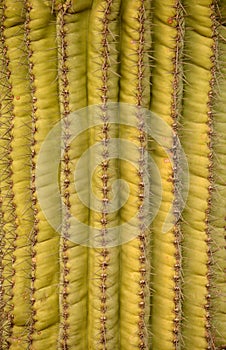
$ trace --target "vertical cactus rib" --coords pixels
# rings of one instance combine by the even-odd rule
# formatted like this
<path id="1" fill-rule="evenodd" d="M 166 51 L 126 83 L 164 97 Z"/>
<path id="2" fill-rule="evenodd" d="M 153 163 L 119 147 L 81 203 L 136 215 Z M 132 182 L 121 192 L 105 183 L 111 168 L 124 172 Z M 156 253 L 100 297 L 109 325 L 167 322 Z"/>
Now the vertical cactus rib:
<path id="1" fill-rule="evenodd" d="M 3 241 L 5 234 L 4 230 L 3 215 L 2 204 L 1 187 L 0 189 L 0 228 L 1 232 L 0 245 L 0 289 L 0 312 L 3 317 L 4 315 L 4 310 L 5 306 L 4 299 L 4 292 L 3 285 L 4 281 L 3 276 L 3 270 L 4 270 L 3 266 L 4 262 L 3 263 L 4 251 L 4 241 Z M 0 346 L 0 349 L 2 349 L 4 341 L 4 329 L 3 331 L 4 324 L 4 320 L 5 319 L 1 318 L 0 323 L 0 339 L 2 339 L 2 342 Z M 0 146 L 1 148 L 2 146 L 2 145 Z"/>
<path id="2" fill-rule="evenodd" d="M 30 290 L 31 288 L 30 298 L 32 307 L 30 324 L 29 325 L 29 334 L 28 339 L 30 347 L 32 345 L 34 329 L 35 329 L 35 322 L 36 312 L 33 306 L 35 302 L 35 290 L 36 268 L 36 247 L 38 231 L 38 223 L 37 214 L 38 210 L 36 206 L 37 202 L 36 188 L 35 181 L 35 164 L 36 151 L 35 147 L 36 143 L 36 133 L 37 129 L 35 113 L 37 109 L 35 102 L 36 102 L 36 98 L 34 95 L 35 92 L 33 72 L 33 65 L 30 61 L 32 57 L 32 51 L 30 45 L 30 41 L 29 34 L 30 30 L 29 26 L 30 20 L 30 7 L 25 7 L 27 11 L 26 13 L 27 17 L 25 23 L 25 40 L 27 47 L 28 56 L 29 58 L 29 78 L 31 86 L 32 116 L 32 135 L 31 162 L 31 182 L 32 204 L 32 208 L 34 212 L 34 223 L 30 240 L 31 240 L 31 283 Z M 24 6 L 28 6 L 27 2 Z"/>
<path id="3" fill-rule="evenodd" d="M 174 289 L 175 293 L 174 300 L 174 310 L 175 314 L 174 319 L 174 337 L 173 342 L 175 346 L 175 349 L 180 349 L 182 342 L 181 336 L 182 300 L 181 286 L 182 278 L 182 271 L 181 266 L 182 262 L 181 241 L 181 231 L 178 213 L 180 209 L 181 194 L 182 188 L 180 185 L 179 173 L 180 173 L 179 165 L 180 159 L 178 153 L 178 143 L 176 138 L 178 137 L 178 128 L 181 114 L 182 94 L 183 85 L 182 82 L 182 56 L 184 33 L 184 10 L 180 1 L 176 1 L 175 5 L 176 13 L 175 17 L 176 37 L 175 36 L 176 44 L 174 49 L 175 51 L 175 55 L 173 59 L 174 69 L 172 100 L 171 111 L 171 117 L 173 121 L 172 125 L 175 135 L 173 142 L 173 149 L 172 151 L 174 164 L 172 178 L 174 198 L 173 207 L 175 224 L 173 229 L 174 237 L 175 237 L 174 244 L 176 249 L 175 256 L 176 260 L 174 266 L 174 282 L 175 284 Z M 171 23 L 171 20 L 167 21 Z"/>
<path id="4" fill-rule="evenodd" d="M 95 207 L 90 212 L 90 231 L 91 247 L 89 250 L 89 288 L 88 335 L 88 347 L 94 349 L 119 349 L 118 318 L 118 292 L 119 274 L 118 270 L 119 260 L 119 246 L 109 247 L 109 228 L 117 227 L 118 223 L 117 212 L 110 213 L 108 208 L 112 195 L 112 184 L 117 178 L 117 160 L 113 159 L 109 159 L 109 146 L 113 137 L 117 137 L 117 131 L 114 126 L 108 124 L 112 121 L 108 108 L 108 103 L 117 101 L 118 95 L 118 52 L 119 18 L 120 0 L 97 0 L 93 2 L 90 18 L 88 57 L 88 105 L 97 105 L 97 117 L 100 124 L 96 127 L 90 130 L 90 140 L 89 147 L 92 147 L 95 143 L 100 143 L 101 148 L 98 155 L 92 152 L 90 148 L 90 156 L 91 172 L 93 169 L 93 157 L 98 157 L 100 160 L 97 168 L 91 180 L 92 186 L 91 192 L 101 201 L 100 208 L 95 204 L 95 200 L 91 201 L 91 206 Z M 94 229 L 99 231 L 99 241 L 95 243 L 95 237 L 91 236 Z"/>
<path id="5" fill-rule="evenodd" d="M 5 32 L 6 6 L 5 2 L 1 4 L 1 14 L 2 22 L 0 30 L 1 30 L 1 61 L 0 100 L 0 128 L 1 132 L 0 143 L 0 183 L 1 189 L 0 193 L 1 197 L 1 304 L 0 308 L 1 312 L 1 349 L 6 349 L 9 345 L 12 332 L 13 322 L 13 304 L 12 302 L 14 294 L 12 276 L 15 276 L 14 261 L 15 263 L 16 233 L 17 225 L 15 222 L 16 216 L 15 212 L 14 193 L 11 164 L 12 166 L 12 145 L 11 145 L 13 137 L 12 132 L 13 127 L 11 123 L 13 122 L 15 117 L 14 110 L 12 89 L 12 85 L 9 80 L 11 73 L 9 67 L 8 48 L 6 42 Z"/>
<path id="6" fill-rule="evenodd" d="M 213 286 L 212 271 L 212 264 L 213 264 L 211 248 L 211 241 L 212 241 L 210 225 L 211 219 L 210 213 L 212 205 L 212 198 L 214 181 L 213 178 L 213 120 L 214 116 L 213 112 L 214 92 L 215 94 L 216 74 L 217 50 L 217 44 L 216 21 L 215 15 L 216 11 L 216 1 L 212 1 L 211 8 L 212 12 L 211 17 L 212 25 L 211 23 L 212 33 L 212 37 L 213 41 L 211 49 L 212 49 L 212 54 L 211 58 L 212 66 L 210 70 L 211 74 L 210 86 L 210 90 L 208 94 L 209 99 L 208 104 L 209 109 L 208 114 L 208 122 L 207 122 L 209 130 L 208 131 L 209 141 L 208 139 L 209 155 L 208 153 L 209 163 L 208 168 L 209 172 L 208 176 L 209 184 L 208 188 L 209 196 L 207 200 L 208 204 L 206 211 L 206 227 L 207 240 L 206 238 L 207 246 L 207 253 L 208 257 L 207 264 L 207 275 L 208 281 L 206 285 L 207 293 L 207 301 L 205 305 L 206 311 L 206 325 L 205 323 L 206 331 L 206 337 L 209 350 L 215 348 L 215 340 L 213 336 L 212 315 L 210 314 L 211 302 L 211 288 Z"/>
<path id="7" fill-rule="evenodd" d="M 137 145 L 140 153 L 133 157 L 138 157 L 137 162 L 140 168 L 135 170 L 130 165 L 122 162 L 120 168 L 121 178 L 125 179 L 130 186 L 130 197 L 128 200 L 129 206 L 125 205 L 120 211 L 121 223 L 127 222 L 131 215 L 131 208 L 136 211 L 137 221 L 137 227 L 130 228 L 135 231 L 134 239 L 126 243 L 121 246 L 121 269 L 120 292 L 120 349 L 148 349 L 149 345 L 149 336 L 148 323 L 150 311 L 149 294 L 149 276 L 150 272 L 149 259 L 149 239 L 148 229 L 144 224 L 143 212 L 148 209 L 143 207 L 147 201 L 145 197 L 147 192 L 144 188 L 144 175 L 147 165 L 144 156 L 147 145 L 147 137 L 145 133 L 145 125 L 140 107 L 149 107 L 150 99 L 150 83 L 147 78 L 150 74 L 149 60 L 150 40 L 151 40 L 149 27 L 150 23 L 150 4 L 146 1 L 132 1 L 122 0 L 122 6 L 120 62 L 120 91 L 119 98 L 120 102 L 129 103 L 138 107 L 132 112 L 136 114 L 129 118 L 136 118 L 137 127 L 130 130 L 120 125 L 120 138 L 128 139 Z M 123 238 L 123 227 L 121 233 Z"/>
<path id="8" fill-rule="evenodd" d="M 152 94 L 150 107 L 152 112 L 158 115 L 173 129 L 174 133 L 173 139 L 170 141 L 172 146 L 173 168 L 168 159 L 168 158 L 161 145 L 153 145 L 153 157 L 160 170 L 162 185 L 162 199 L 158 214 L 152 225 L 153 234 L 152 237 L 152 273 L 151 286 L 153 290 L 151 302 L 151 321 L 152 343 L 153 349 L 180 349 L 181 345 L 180 333 L 181 311 L 181 253 L 180 248 L 181 240 L 180 223 L 178 223 L 178 212 L 180 205 L 180 193 L 179 178 L 180 166 L 177 151 L 177 139 L 178 129 L 181 111 L 182 95 L 182 55 L 184 30 L 183 26 L 184 20 L 184 11 L 180 1 L 169 1 L 163 3 L 153 0 L 153 65 L 151 83 L 152 81 Z M 165 234 L 163 231 L 163 226 L 170 208 L 173 202 L 172 223 L 172 227 Z"/>
<path id="9" fill-rule="evenodd" d="M 212 198 L 214 185 L 213 172 L 213 133 L 214 129 L 213 122 L 214 115 L 213 110 L 214 97 L 215 93 L 216 78 L 217 50 L 217 46 L 216 17 L 216 1 L 212 1 L 210 7 L 212 12 L 211 17 L 212 40 L 213 40 L 211 48 L 212 50 L 212 56 L 210 57 L 212 64 L 210 71 L 211 75 L 211 78 L 209 83 L 210 89 L 208 93 L 208 105 L 209 109 L 208 114 L 208 119 L 207 123 L 208 127 L 208 143 L 209 152 L 208 156 L 209 160 L 208 171 L 208 176 L 207 178 L 209 182 L 208 191 L 209 196 L 207 200 L 208 206 L 206 210 L 206 217 L 205 221 L 206 225 L 206 231 L 207 239 L 206 237 L 208 259 L 207 260 L 207 277 L 208 281 L 206 285 L 207 294 L 205 307 L 206 311 L 205 318 L 206 316 L 206 338 L 208 346 L 206 347 L 209 349 L 215 349 L 215 340 L 213 336 L 212 317 L 210 312 L 211 306 L 211 287 L 213 287 L 213 279 L 212 266 L 213 262 L 211 248 L 211 244 L 212 238 L 210 226 L 211 218 L 210 214 L 212 205 Z"/>
<path id="10" fill-rule="evenodd" d="M 215 340 L 215 347 L 221 349 L 226 347 L 226 331 L 225 327 L 226 313 L 226 246 L 225 242 L 226 238 L 226 217 L 225 213 L 226 203 L 226 186 L 225 188 L 226 178 L 225 172 L 226 164 L 226 159 L 224 151 L 226 147 L 225 133 L 226 117 L 225 111 L 226 89 L 225 77 L 226 75 L 226 31 L 223 25 L 219 25 L 216 30 L 217 34 L 218 48 L 218 69 L 216 76 L 218 84 L 215 88 L 215 98 L 213 102 L 213 143 L 212 147 L 213 159 L 213 169 L 214 189 L 211 198 L 211 204 L 209 221 L 210 225 L 211 245 L 210 245 L 212 257 L 211 274 L 212 272 L 212 282 L 210 286 L 210 313 L 212 321 L 212 328 Z"/>
<path id="11" fill-rule="evenodd" d="M 63 158 L 63 162 L 64 184 L 65 184 L 64 189 L 67 191 L 63 191 L 63 199 L 65 204 L 67 208 L 70 208 L 70 194 L 67 188 L 70 182 L 69 175 L 70 172 L 69 165 L 70 162 L 68 152 L 70 147 L 67 143 L 70 136 L 70 131 L 68 121 L 68 116 L 70 112 L 69 107 L 69 98 L 67 70 L 66 59 L 67 61 L 67 43 L 65 39 L 66 34 L 65 29 L 65 14 L 70 6 L 70 2 L 66 2 L 61 8 L 58 15 L 59 29 L 58 34 L 60 37 L 60 51 L 61 59 L 60 57 L 61 68 L 62 74 L 61 72 L 60 78 L 62 82 L 62 88 L 61 93 L 62 97 L 60 98 L 62 105 L 61 110 L 64 126 L 65 150 Z M 69 327 L 68 321 L 69 313 L 69 305 L 67 301 L 68 293 L 68 279 L 69 269 L 67 265 L 68 261 L 68 252 L 69 248 L 68 237 L 68 221 L 69 217 L 67 216 L 65 219 L 62 229 L 63 237 L 60 242 L 61 249 L 60 253 L 61 263 L 61 281 L 60 316 L 60 324 L 59 343 L 61 349 L 68 349 Z"/>
<path id="12" fill-rule="evenodd" d="M 29 286 L 30 288 L 29 273 L 31 259 L 30 255 L 29 238 L 33 223 L 32 216 L 32 209 L 30 205 L 31 196 L 29 188 L 30 186 L 30 149 L 29 144 L 31 127 L 30 114 L 30 91 L 28 82 L 23 78 L 27 76 L 28 71 L 27 67 L 26 50 L 24 42 L 24 30 L 23 26 L 25 17 L 23 1 L 14 2 L 12 7 L 12 2 L 5 1 L 5 39 L 9 62 L 11 90 L 12 91 L 14 108 L 13 111 L 15 118 L 11 122 L 13 126 L 12 130 L 11 151 L 11 176 L 14 195 L 13 199 L 15 216 L 14 221 L 16 226 L 14 244 L 15 249 L 13 262 L 14 274 L 12 279 L 13 283 L 13 296 L 12 300 L 13 310 L 13 324 L 11 337 L 9 339 L 12 349 L 16 349 L 20 348 L 25 349 L 27 345 L 28 326 L 31 307 L 29 297 Z"/>
<path id="13" fill-rule="evenodd" d="M 26 46 L 29 71 L 28 78 L 30 89 L 32 108 L 30 115 L 31 121 L 31 139 L 30 146 L 31 150 L 30 154 L 31 170 L 31 201 L 34 214 L 34 224 L 30 235 L 31 253 L 30 300 L 32 308 L 29 323 L 28 346 L 35 349 L 50 348 L 56 348 L 57 344 L 57 334 L 59 319 L 58 296 L 58 276 L 59 272 L 58 255 L 58 251 L 59 237 L 47 221 L 40 207 L 38 200 L 38 189 L 36 185 L 36 170 L 37 158 L 41 146 L 46 136 L 59 118 L 59 113 L 57 88 L 57 67 L 56 24 L 50 8 L 44 2 L 35 0 L 24 2 L 26 13 L 26 17 L 24 25 L 25 29 L 25 34 L 24 38 Z M 47 176 L 43 180 L 48 186 L 48 174 L 44 174 Z M 49 154 L 45 156 L 51 158 L 51 149 Z"/>
<path id="14" fill-rule="evenodd" d="M 215 349 L 211 328 L 211 322 L 209 310 L 210 306 L 211 266 L 210 208 L 213 185 L 212 181 L 213 167 L 212 159 L 213 155 L 212 145 L 213 125 L 213 113 L 212 109 L 216 66 L 215 27 L 214 20 L 215 4 L 211 1 L 190 2 L 185 1 L 184 5 L 187 12 L 185 23 L 186 32 L 185 39 L 185 62 L 184 66 L 186 85 L 184 91 L 183 114 L 181 135 L 182 145 L 187 156 L 190 170 L 190 188 L 186 207 L 184 211 L 182 229 L 183 233 L 184 281 L 183 292 L 184 298 L 183 309 L 184 319 L 182 328 L 184 340 L 184 349 Z"/>
<path id="15" fill-rule="evenodd" d="M 62 136 L 63 140 L 64 154 L 62 162 L 62 192 L 65 205 L 70 209 L 70 214 L 73 215 L 88 226 L 88 208 L 82 206 L 75 191 L 74 176 L 73 172 L 76 168 L 76 162 L 86 149 L 88 142 L 88 134 L 79 137 L 72 145 L 67 142 L 71 135 L 70 122 L 70 114 L 87 105 L 86 72 L 88 19 L 90 10 L 91 1 L 86 2 L 86 6 L 81 9 L 83 1 L 77 1 L 74 7 L 72 1 L 66 4 L 58 7 L 57 22 L 58 55 L 59 96 L 63 126 Z M 60 242 L 60 256 L 61 270 L 60 293 L 60 319 L 59 346 L 63 349 L 76 347 L 76 349 L 83 349 L 87 347 L 87 267 L 88 248 L 71 242 L 68 238 L 69 230 L 70 221 L 66 216 L 63 226 L 63 236 Z"/>

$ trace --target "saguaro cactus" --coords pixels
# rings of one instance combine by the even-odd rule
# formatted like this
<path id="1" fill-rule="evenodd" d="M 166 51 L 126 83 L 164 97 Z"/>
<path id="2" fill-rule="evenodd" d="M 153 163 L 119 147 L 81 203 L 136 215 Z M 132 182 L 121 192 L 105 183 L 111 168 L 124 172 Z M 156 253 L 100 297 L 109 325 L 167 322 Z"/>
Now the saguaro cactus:
<path id="1" fill-rule="evenodd" d="M 0 350 L 42 349 L 111 350 L 121 349 L 188 350 L 226 349 L 226 105 L 226 1 L 220 0 L 0 0 L 0 255 Z"/>

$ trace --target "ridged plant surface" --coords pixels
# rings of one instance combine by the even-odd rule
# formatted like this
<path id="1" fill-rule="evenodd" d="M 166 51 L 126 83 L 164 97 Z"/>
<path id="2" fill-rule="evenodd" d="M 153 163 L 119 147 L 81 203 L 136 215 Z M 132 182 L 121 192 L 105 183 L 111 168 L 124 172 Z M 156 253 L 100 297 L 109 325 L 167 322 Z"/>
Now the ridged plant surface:
<path id="1" fill-rule="evenodd" d="M 88 350 L 148 350 L 226 350 L 226 0 L 0 0 L 0 350 Z M 57 124 L 59 133 L 48 145 L 45 139 Z M 41 159 L 45 171 L 40 177 L 39 160 L 43 145 L 47 145 Z M 189 173 L 183 178 L 184 162 L 181 157 L 181 148 L 185 155 Z M 152 215 L 158 202 L 156 198 L 161 198 L 155 216 L 147 225 L 147 217 Z M 53 179 L 52 167 L 58 153 L 59 163 Z M 150 110 L 157 118 L 146 120 L 144 114 Z M 47 215 L 39 199 L 40 193 L 52 220 Z M 112 145 L 118 140 L 126 140 L 115 149 Z M 60 206 L 53 195 L 60 191 Z M 183 197 L 183 187 L 188 188 L 187 197 Z M 61 223 L 56 228 L 51 222 Z M 74 138 L 75 130 L 81 130 Z M 60 153 L 55 152 L 58 144 Z"/>

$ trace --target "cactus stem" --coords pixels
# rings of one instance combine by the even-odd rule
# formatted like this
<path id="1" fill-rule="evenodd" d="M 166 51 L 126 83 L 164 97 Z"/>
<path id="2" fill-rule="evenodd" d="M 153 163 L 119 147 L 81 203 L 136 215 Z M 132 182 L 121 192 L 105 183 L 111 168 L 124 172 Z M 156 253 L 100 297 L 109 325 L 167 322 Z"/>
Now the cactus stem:
<path id="1" fill-rule="evenodd" d="M 0 279 L 0 350 L 52 349 L 139 350 L 191 350 L 226 350 L 225 318 L 226 314 L 226 155 L 226 110 L 226 0 L 3 0 L 0 4 Z M 150 120 L 146 112 L 145 108 L 150 108 Z M 54 131 L 54 140 L 48 140 Z"/>

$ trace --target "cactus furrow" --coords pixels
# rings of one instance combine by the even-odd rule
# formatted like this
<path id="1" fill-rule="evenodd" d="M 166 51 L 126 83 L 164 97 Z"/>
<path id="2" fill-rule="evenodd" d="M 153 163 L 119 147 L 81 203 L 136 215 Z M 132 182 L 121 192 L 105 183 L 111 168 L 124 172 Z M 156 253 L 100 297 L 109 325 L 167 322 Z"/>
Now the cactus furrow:
<path id="1" fill-rule="evenodd" d="M 180 163 L 178 152 L 178 143 L 177 138 L 180 119 L 182 99 L 182 56 L 184 28 L 184 11 L 180 1 L 168 1 L 164 5 L 158 1 L 153 1 L 153 54 L 152 87 L 151 110 L 159 115 L 173 129 L 174 133 L 170 142 L 172 151 L 173 165 L 171 165 L 163 149 L 158 145 L 154 146 L 154 158 L 159 167 L 161 173 L 163 190 L 161 205 L 157 217 L 154 221 L 152 227 L 153 232 L 152 245 L 152 277 L 151 286 L 153 290 L 152 300 L 151 331 L 153 335 L 152 342 L 154 349 L 160 349 L 164 348 L 171 349 L 180 349 L 181 345 L 180 329 L 181 315 L 181 236 L 180 223 L 178 223 L 178 216 L 181 198 L 181 190 L 179 181 Z M 164 233 L 164 226 L 169 214 L 171 215 L 170 222 L 172 226 Z M 173 209 L 169 208 L 173 202 Z"/>
<path id="2" fill-rule="evenodd" d="M 118 290 L 119 276 L 118 272 L 119 256 L 119 247 L 111 244 L 109 240 L 109 230 L 113 227 L 117 228 L 118 223 L 117 212 L 109 213 L 109 204 L 113 198 L 112 189 L 112 185 L 118 177 L 117 166 L 117 160 L 111 159 L 110 147 L 112 138 L 117 137 L 117 131 L 113 124 L 109 125 L 109 123 L 115 121 L 111 117 L 108 106 L 108 102 L 116 102 L 118 98 L 118 47 L 119 25 L 119 12 L 121 0 L 95 0 L 93 4 L 90 16 L 88 59 L 88 105 L 98 105 L 96 111 L 99 124 L 90 130 L 90 161 L 91 165 L 90 169 L 94 171 L 94 164 L 93 159 L 98 158 L 98 166 L 93 175 L 91 192 L 101 201 L 98 207 L 96 199 L 90 199 L 90 205 L 94 207 L 90 211 L 90 229 L 89 268 L 89 308 L 88 317 L 89 347 L 97 349 L 118 349 L 119 336 L 118 331 Z M 101 144 L 98 153 L 95 157 L 91 147 L 97 142 Z M 93 236 L 93 229 L 98 233 Z"/>
<path id="3" fill-rule="evenodd" d="M 35 0 L 25 1 L 26 17 L 24 25 L 25 27 L 25 42 L 27 49 L 27 55 L 29 71 L 28 78 L 29 80 L 32 109 L 30 114 L 31 122 L 31 140 L 30 145 L 31 151 L 30 155 L 31 159 L 31 201 L 34 218 L 34 224 L 30 235 L 31 253 L 30 301 L 32 309 L 29 320 L 29 331 L 28 340 L 30 348 L 39 349 L 44 347 L 51 348 L 56 347 L 57 341 L 57 334 L 59 319 L 58 296 L 58 285 L 59 263 L 58 249 L 59 237 L 47 221 L 38 201 L 39 188 L 37 188 L 36 177 L 36 172 L 37 158 L 42 144 L 48 132 L 54 124 L 59 118 L 59 110 L 57 94 L 57 83 L 56 81 L 57 71 L 52 68 L 57 66 L 56 25 L 54 18 L 51 12 L 51 8 L 44 3 Z M 48 309 L 48 314 L 43 318 L 43 309 Z M 48 183 L 48 173 L 43 181 Z M 46 100 L 47 93 L 49 97 L 48 103 Z M 50 194 L 46 191 L 46 198 Z M 49 156 L 51 155 L 51 149 L 49 149 Z M 45 70 L 41 69 L 45 64 Z"/>
<path id="4" fill-rule="evenodd" d="M 185 63 L 184 67 L 186 84 L 184 95 L 181 140 L 188 159 L 190 170 L 190 187 L 187 204 L 183 214 L 183 221 L 182 230 L 183 234 L 184 280 L 183 290 L 184 298 L 183 308 L 184 318 L 183 325 L 184 349 L 192 348 L 198 349 L 214 349 L 214 341 L 212 337 L 209 311 L 210 299 L 211 272 L 210 271 L 211 259 L 210 246 L 209 213 L 211 202 L 213 165 L 212 164 L 212 112 L 212 97 L 214 92 L 215 56 L 215 39 L 214 14 L 212 1 L 202 1 L 202 12 L 198 11 L 199 4 L 184 1 L 187 14 L 185 22 Z M 197 55 L 197 49 L 202 51 L 202 57 Z M 189 141 L 192 133 L 193 144 Z M 198 122 L 199 128 L 194 126 Z"/>
<path id="5" fill-rule="evenodd" d="M 126 223 L 134 212 L 137 218 L 137 223 L 130 229 L 134 231 L 134 239 L 123 244 L 121 248 L 121 275 L 120 298 L 120 348 L 125 349 L 129 346 L 132 349 L 148 349 L 149 345 L 149 328 L 148 324 L 149 316 L 149 282 L 150 274 L 149 251 L 149 233 L 147 228 L 144 224 L 144 214 L 148 200 L 145 186 L 144 175 L 147 168 L 145 156 L 145 151 L 147 148 L 147 138 L 144 119 L 141 107 L 149 108 L 150 96 L 150 81 L 144 78 L 149 75 L 150 71 L 149 63 L 150 45 L 150 4 L 146 1 L 131 1 L 123 0 L 122 5 L 120 75 L 120 90 L 119 101 L 125 103 L 129 103 L 137 107 L 132 110 L 131 121 L 131 125 L 137 125 L 137 128 L 128 128 L 121 126 L 120 133 L 120 138 L 125 138 L 135 143 L 139 150 L 138 154 L 134 154 L 134 162 L 138 164 L 138 168 L 134 168 L 125 162 L 121 163 L 120 170 L 121 178 L 125 179 L 130 186 L 130 193 L 129 204 L 122 208 L 120 212 L 121 223 Z M 122 236 L 125 234 L 122 227 Z M 119 118 L 123 120 L 124 114 Z"/>

